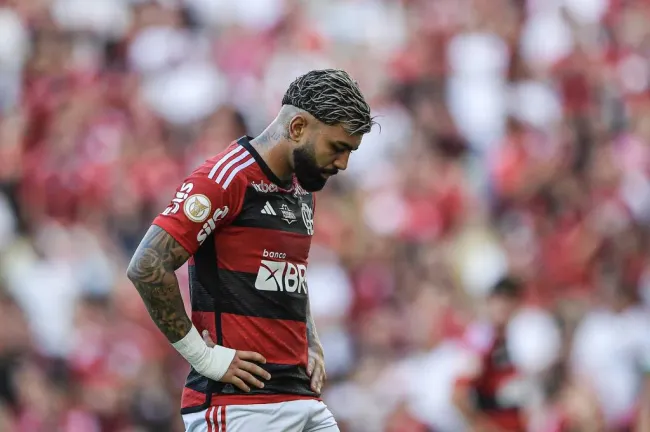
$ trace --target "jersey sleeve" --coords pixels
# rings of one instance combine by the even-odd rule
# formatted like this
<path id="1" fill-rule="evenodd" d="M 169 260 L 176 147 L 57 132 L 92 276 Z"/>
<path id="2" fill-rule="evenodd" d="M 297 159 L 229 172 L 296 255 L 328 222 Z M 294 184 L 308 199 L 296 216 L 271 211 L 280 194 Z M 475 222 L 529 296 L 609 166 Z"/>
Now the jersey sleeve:
<path id="1" fill-rule="evenodd" d="M 212 235 L 230 223 L 241 210 L 245 189 L 244 181 L 240 178 L 236 178 L 225 188 L 211 179 L 201 170 L 197 170 L 184 180 L 177 189 L 168 207 L 155 218 L 153 223 L 166 231 L 193 256 L 201 245 Z"/>

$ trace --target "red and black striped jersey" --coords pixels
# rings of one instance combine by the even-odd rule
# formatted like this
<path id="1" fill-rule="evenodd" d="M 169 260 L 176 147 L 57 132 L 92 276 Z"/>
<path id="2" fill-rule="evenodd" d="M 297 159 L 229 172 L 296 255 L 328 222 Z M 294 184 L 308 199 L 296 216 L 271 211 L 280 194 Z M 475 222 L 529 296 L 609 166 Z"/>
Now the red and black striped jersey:
<path id="1" fill-rule="evenodd" d="M 474 362 L 470 362 L 471 366 L 467 374 L 463 373 L 456 379 L 456 385 L 469 387 L 473 392 L 473 401 L 476 407 L 488 419 L 504 431 L 521 432 L 526 430 L 522 408 L 525 402 L 522 398 L 525 381 L 520 371 L 513 362 L 505 337 L 504 330 L 500 330 L 488 324 L 481 324 L 477 323 L 470 326 L 464 338 L 464 345 L 473 358 Z"/>
<path id="2" fill-rule="evenodd" d="M 197 411 L 211 405 L 267 403 L 318 397 L 311 391 L 306 369 L 308 354 L 306 320 L 308 305 L 306 273 L 313 228 L 314 197 L 300 186 L 295 178 L 285 184 L 274 175 L 250 143 L 250 137 L 243 137 L 229 146 L 224 152 L 207 161 L 182 182 L 169 206 L 154 220 L 154 224 L 169 232 L 192 256 L 189 262 L 192 321 L 200 332 L 207 329 L 217 344 L 235 349 L 260 352 L 267 360 L 267 364 L 261 366 L 273 376 L 263 389 L 253 389 L 246 394 L 232 385 L 209 380 L 192 369 L 187 379 L 182 400 L 183 413 Z"/>

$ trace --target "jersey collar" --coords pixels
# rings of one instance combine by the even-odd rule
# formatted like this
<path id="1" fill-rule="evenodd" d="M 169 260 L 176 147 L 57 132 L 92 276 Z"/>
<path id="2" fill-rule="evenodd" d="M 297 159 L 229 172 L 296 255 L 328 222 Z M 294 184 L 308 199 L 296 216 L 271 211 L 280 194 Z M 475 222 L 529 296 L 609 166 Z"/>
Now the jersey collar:
<path id="1" fill-rule="evenodd" d="M 292 186 L 293 181 L 283 181 L 278 178 L 271 170 L 263 159 L 250 142 L 253 138 L 246 135 L 237 140 L 237 143 L 246 149 L 253 157 L 263 172 L 270 181 L 274 183 L 281 188 L 289 190 Z"/>

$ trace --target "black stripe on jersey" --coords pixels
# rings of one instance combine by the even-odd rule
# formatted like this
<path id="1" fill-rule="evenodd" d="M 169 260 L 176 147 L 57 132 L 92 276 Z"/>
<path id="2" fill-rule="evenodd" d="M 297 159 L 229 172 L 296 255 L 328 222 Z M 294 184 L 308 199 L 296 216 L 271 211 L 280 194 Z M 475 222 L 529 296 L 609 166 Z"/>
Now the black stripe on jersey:
<path id="1" fill-rule="evenodd" d="M 197 275 L 197 269 L 196 264 L 188 266 L 190 285 L 191 286 L 190 293 L 190 298 L 191 306 L 193 311 L 208 312 L 214 312 L 214 300 L 209 291 L 199 279 Z M 216 267 L 216 262 L 212 265 Z"/>
<path id="2" fill-rule="evenodd" d="M 198 311 L 201 306 L 215 312 L 215 333 L 217 345 L 223 345 L 223 335 L 221 325 L 221 318 L 219 306 L 215 300 L 215 289 L 220 285 L 220 272 L 217 264 L 217 253 L 212 234 L 194 255 L 194 266 L 190 268 L 190 292 L 195 291 L 191 301 L 193 309 Z M 216 384 L 215 380 L 206 380 L 207 389 L 204 391 L 207 395 L 204 406 L 209 406 L 211 399 L 211 395 Z M 196 300 L 197 309 L 194 309 L 194 296 Z"/>
<path id="3" fill-rule="evenodd" d="M 477 407 L 482 411 L 488 411 L 509 412 L 516 412 L 520 409 L 516 407 L 503 407 L 498 400 L 496 396 L 489 394 L 484 394 L 479 392 L 475 392 L 475 402 Z"/>
<path id="4" fill-rule="evenodd" d="M 202 312 L 212 312 L 216 306 L 219 314 L 224 313 L 263 318 L 300 321 L 306 322 L 307 296 L 303 293 L 294 293 L 283 291 L 263 291 L 255 289 L 256 274 L 237 272 L 219 269 L 219 283 L 213 305 L 207 302 L 194 302 L 194 293 L 192 303 L 193 311 Z M 218 327 L 219 336 L 222 337 L 222 333 Z M 220 325 L 220 318 L 216 325 Z M 207 309 L 198 309 L 205 306 Z"/>
<path id="5" fill-rule="evenodd" d="M 223 345 L 223 335 L 221 330 L 220 307 L 220 303 L 215 300 L 218 298 L 220 284 L 221 272 L 217 265 L 217 254 L 214 242 L 211 236 L 200 248 L 194 256 L 194 265 L 189 268 L 192 310 L 200 312 L 215 312 L 216 344 Z"/>
<path id="6" fill-rule="evenodd" d="M 254 188 L 249 186 L 246 191 L 241 211 L 237 217 L 231 224 L 240 227 L 260 228 L 273 230 L 283 232 L 289 232 L 304 235 L 309 235 L 307 228 L 303 220 L 302 212 L 301 208 L 303 203 L 312 208 L 312 198 L 307 195 L 300 198 L 295 197 L 288 193 L 275 192 L 271 193 L 259 193 Z M 290 217 L 286 218 L 282 209 L 283 203 L 289 208 L 289 212 L 296 218 L 294 220 Z M 268 212 L 263 212 L 267 203 L 273 208 L 275 214 L 268 214 Z"/>
<path id="7" fill-rule="evenodd" d="M 190 371 L 186 379 L 185 387 L 186 387 L 201 393 L 206 393 L 208 390 L 208 383 L 210 380 L 204 376 L 200 374 L 192 367 L 191 367 Z"/>
<path id="8" fill-rule="evenodd" d="M 307 396 L 319 396 L 310 389 L 310 378 L 308 377 L 304 368 L 299 366 L 268 363 L 266 364 L 259 364 L 259 366 L 269 372 L 272 377 L 270 381 L 265 381 L 265 387 L 261 389 L 251 386 L 251 392 L 247 393 L 240 390 L 235 386 L 215 381 L 210 390 L 214 393 L 233 395 L 287 394 L 293 394 Z M 208 379 L 191 369 L 190 373 L 186 381 L 186 387 L 192 390 L 204 393 L 206 392 Z"/>

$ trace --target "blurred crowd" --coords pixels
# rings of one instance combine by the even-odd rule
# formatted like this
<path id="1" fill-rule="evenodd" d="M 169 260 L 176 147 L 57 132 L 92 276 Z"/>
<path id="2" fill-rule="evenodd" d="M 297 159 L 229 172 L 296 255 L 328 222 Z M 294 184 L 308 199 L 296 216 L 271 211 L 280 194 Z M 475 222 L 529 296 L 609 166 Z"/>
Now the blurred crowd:
<path id="1" fill-rule="evenodd" d="M 329 379 L 324 396 L 344 432 L 460 432 L 467 428 L 451 400 L 456 376 L 462 375 L 469 342 L 488 319 L 486 297 L 494 283 L 507 274 L 525 284 L 524 302 L 507 327 L 507 345 L 519 375 L 515 403 L 527 414 L 530 432 L 634 431 L 650 403 L 650 125 L 650 2 L 641 0 L 0 0 L 0 431 L 175 432 L 183 430 L 177 406 L 188 368 L 151 322 L 137 293 L 125 276 L 126 263 L 155 215 L 166 208 L 176 186 L 192 169 L 242 135 L 259 133 L 277 112 L 283 92 L 295 77 L 313 68 L 345 68 L 359 83 L 380 122 L 351 159 L 349 167 L 321 192 L 308 274 L 312 309 L 325 350 Z M 178 275 L 187 296 L 186 268 Z"/>

